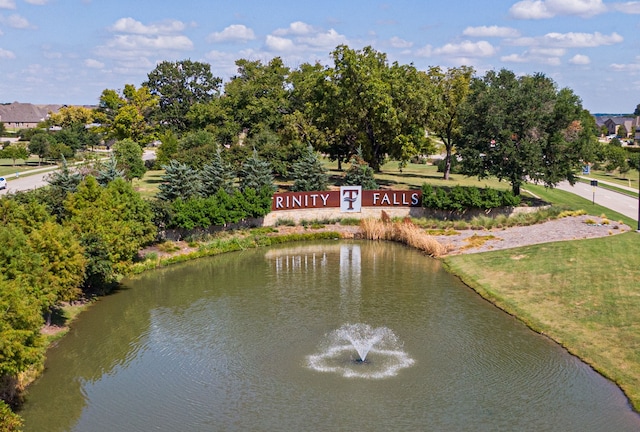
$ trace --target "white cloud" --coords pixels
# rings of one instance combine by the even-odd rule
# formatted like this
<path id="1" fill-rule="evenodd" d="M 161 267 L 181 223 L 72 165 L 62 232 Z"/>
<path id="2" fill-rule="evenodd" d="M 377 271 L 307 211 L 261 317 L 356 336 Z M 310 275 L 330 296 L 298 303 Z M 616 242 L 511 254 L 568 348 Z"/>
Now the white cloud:
<path id="1" fill-rule="evenodd" d="M 330 52 L 337 46 L 343 44 L 348 44 L 348 39 L 343 35 L 332 29 L 325 31 L 311 27 L 304 23 L 300 22 L 296 22 L 291 24 L 288 29 L 278 29 L 266 37 L 265 44 L 268 49 L 276 51 L 280 53 L 306 53 L 313 51 Z"/>
<path id="2" fill-rule="evenodd" d="M 10 27 L 18 29 L 24 29 L 32 27 L 29 23 L 27 19 L 17 14 L 13 14 L 7 17 L 0 15 L 0 23 L 4 24 Z"/>
<path id="3" fill-rule="evenodd" d="M 12 59 L 16 58 L 15 54 L 11 51 L 0 48 L 0 59 Z"/>
<path id="4" fill-rule="evenodd" d="M 271 35 L 267 35 L 265 42 L 266 47 L 271 50 L 279 52 L 286 51 L 295 51 L 296 47 L 294 43 L 291 39 Z"/>
<path id="5" fill-rule="evenodd" d="M 627 64 L 612 64 L 608 67 L 612 70 L 618 72 L 623 72 L 636 73 L 640 72 L 640 56 L 635 57 L 635 62 Z"/>
<path id="6" fill-rule="evenodd" d="M 332 50 L 337 46 L 341 44 L 347 44 L 348 40 L 347 40 L 346 36 L 340 34 L 333 29 L 330 29 L 329 31 L 322 33 L 318 33 L 314 35 L 301 37 L 297 38 L 297 42 L 309 45 L 319 50 L 326 51 Z"/>
<path id="7" fill-rule="evenodd" d="M 278 36 L 295 35 L 306 35 L 311 34 L 316 32 L 314 27 L 301 21 L 298 21 L 291 23 L 289 27 L 285 29 L 278 29 L 273 32 L 273 34 Z"/>
<path id="8" fill-rule="evenodd" d="M 442 55 L 452 57 L 464 57 L 468 58 L 481 57 L 487 57 L 495 55 L 496 49 L 489 42 L 485 41 L 472 42 L 470 41 L 462 41 L 461 43 L 453 44 L 447 44 L 432 51 L 434 55 Z"/>
<path id="9" fill-rule="evenodd" d="M 116 23 L 109 29 L 113 32 L 146 35 L 150 35 L 171 34 L 180 32 L 185 29 L 185 25 L 183 22 L 175 20 L 169 20 L 162 22 L 149 25 L 146 25 L 130 17 L 118 19 Z"/>
<path id="10" fill-rule="evenodd" d="M 413 42 L 407 41 L 401 38 L 395 36 L 390 39 L 390 45 L 394 48 L 398 48 L 402 49 L 405 48 L 409 48 L 413 46 Z"/>
<path id="11" fill-rule="evenodd" d="M 432 46 L 428 44 L 421 48 L 417 50 L 416 50 L 415 54 L 418 56 L 423 57 L 430 57 L 433 53 L 433 48 Z"/>
<path id="12" fill-rule="evenodd" d="M 193 44 L 191 40 L 185 36 L 181 35 L 149 37 L 140 35 L 117 35 L 101 47 L 103 55 L 110 52 L 112 54 L 107 57 L 117 57 L 122 53 L 128 53 L 133 56 L 143 53 L 146 55 L 159 51 L 178 51 L 189 50 L 193 48 Z"/>
<path id="13" fill-rule="evenodd" d="M 598 32 L 592 33 L 577 33 L 572 32 L 568 33 L 549 33 L 543 36 L 537 37 L 526 37 L 515 39 L 508 42 L 512 45 L 521 46 L 543 46 L 568 48 L 585 47 L 594 47 L 617 44 L 623 42 L 624 38 L 615 32 L 610 35 L 604 35 Z"/>
<path id="14" fill-rule="evenodd" d="M 520 32 L 516 29 L 508 27 L 500 27 L 495 25 L 491 26 L 467 27 L 463 32 L 463 36 L 474 37 L 491 37 L 509 38 L 520 37 Z"/>
<path id="15" fill-rule="evenodd" d="M 48 59 L 60 59 L 63 57 L 62 53 L 58 52 L 50 51 L 51 50 L 45 48 L 43 51 L 43 56 Z"/>
<path id="16" fill-rule="evenodd" d="M 0 9 L 16 9 L 16 4 L 14 0 L 0 0 Z"/>
<path id="17" fill-rule="evenodd" d="M 569 63 L 577 65 L 587 65 L 591 63 L 591 61 L 589 57 L 585 55 L 579 54 L 575 54 L 570 60 L 569 58 Z"/>
<path id="18" fill-rule="evenodd" d="M 550 18 L 561 15 L 568 16 L 579 16 L 585 18 L 591 17 L 606 12 L 608 7 L 600 0 L 523 0 L 516 3 L 510 8 L 509 12 L 512 17 L 518 19 L 543 19 Z"/>
<path id="19" fill-rule="evenodd" d="M 556 66 L 561 64 L 561 58 L 566 52 L 566 50 L 561 48 L 548 48 L 532 47 L 532 48 L 520 54 L 512 54 L 501 57 L 502 62 L 515 63 L 535 63 Z"/>
<path id="20" fill-rule="evenodd" d="M 157 61 L 165 59 L 179 53 L 192 50 L 194 46 L 193 42 L 186 36 L 179 33 L 187 27 L 181 21 L 169 20 L 148 25 L 131 18 L 122 18 L 117 21 L 108 29 L 116 34 L 102 45 L 96 47 L 93 52 L 96 57 L 88 64 L 98 65 L 92 61 L 102 62 L 101 57 L 117 61 L 112 70 L 116 73 L 128 74 L 152 69 Z"/>
<path id="21" fill-rule="evenodd" d="M 640 14 L 640 1 L 629 1 L 631 2 L 619 3 L 612 3 L 610 6 L 611 9 L 624 13 L 629 14 Z"/>
<path id="22" fill-rule="evenodd" d="M 105 64 L 104 63 L 94 59 L 87 59 L 83 62 L 86 67 L 93 69 L 100 69 L 104 68 Z"/>
<path id="23" fill-rule="evenodd" d="M 215 32 L 209 35 L 207 39 L 210 42 L 246 42 L 255 39 L 255 35 L 252 29 L 240 24 L 235 24 L 227 27 L 221 32 Z"/>

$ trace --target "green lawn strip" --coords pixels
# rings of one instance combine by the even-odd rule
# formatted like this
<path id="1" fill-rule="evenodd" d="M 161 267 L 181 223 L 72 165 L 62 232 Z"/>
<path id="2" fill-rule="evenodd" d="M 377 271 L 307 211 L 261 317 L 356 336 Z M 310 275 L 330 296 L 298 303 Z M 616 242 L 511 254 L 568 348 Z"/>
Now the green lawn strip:
<path id="1" fill-rule="evenodd" d="M 638 191 L 631 191 L 615 186 L 600 182 L 597 187 L 612 191 L 625 195 L 638 198 Z M 577 180 L 582 183 L 589 184 L 591 180 L 585 178 L 581 178 Z"/>
<path id="2" fill-rule="evenodd" d="M 586 175 L 589 179 L 600 180 L 624 186 L 632 187 L 637 189 L 638 185 L 638 172 L 635 168 L 626 173 L 622 176 L 618 171 L 608 172 L 600 170 L 591 170 L 590 174 Z"/>
<path id="3" fill-rule="evenodd" d="M 537 185 L 528 184 L 523 188 L 549 203 L 555 205 L 560 206 L 569 210 L 585 210 L 589 215 L 598 216 L 605 216 L 613 223 L 618 222 L 622 222 L 633 228 L 637 227 L 637 221 L 631 218 L 597 204 L 593 204 L 590 200 L 580 197 L 572 193 L 556 189 L 552 189 Z"/>
<path id="4" fill-rule="evenodd" d="M 640 409 L 640 270 L 634 257 L 640 256 L 640 233 L 630 232 L 603 238 L 543 244 L 501 251 L 445 257 L 443 260 L 447 268 L 480 294 L 507 312 L 516 316 L 536 331 L 546 334 L 616 383 L 624 390 L 636 410 Z"/>

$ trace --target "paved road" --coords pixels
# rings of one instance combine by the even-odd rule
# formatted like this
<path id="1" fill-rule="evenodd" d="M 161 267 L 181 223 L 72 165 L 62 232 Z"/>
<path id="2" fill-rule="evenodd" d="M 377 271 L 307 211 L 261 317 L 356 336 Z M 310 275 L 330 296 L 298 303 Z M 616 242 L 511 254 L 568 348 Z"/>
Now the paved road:
<path id="1" fill-rule="evenodd" d="M 628 217 L 638 220 L 638 199 L 598 187 L 595 187 L 595 203 L 611 209 Z M 41 172 L 17 178 L 12 175 L 6 176 L 8 182 L 8 186 L 6 190 L 0 190 L 0 195 L 10 192 L 14 192 L 22 190 L 29 190 L 47 185 L 45 178 L 51 171 L 46 172 Z M 588 184 L 582 183 L 576 183 L 573 187 L 567 182 L 561 182 L 556 188 L 573 193 L 591 201 L 594 197 L 594 188 Z M 154 151 L 145 151 L 142 159 L 151 159 L 155 157 Z"/>
<path id="2" fill-rule="evenodd" d="M 613 210 L 637 221 L 638 219 L 638 199 L 599 187 L 595 187 L 595 200 L 594 197 L 594 187 L 584 183 L 576 183 L 573 187 L 566 181 L 560 183 L 556 188 L 573 193 L 596 203 L 597 204 Z"/>
<path id="3" fill-rule="evenodd" d="M 16 174 L 11 174 L 4 176 L 7 180 L 7 188 L 3 190 L 0 190 L 0 195 L 15 192 L 35 189 L 47 185 L 46 177 L 56 168 L 49 166 L 43 168 L 33 169 L 28 171 L 28 175 L 23 175 L 16 177 Z M 143 154 L 143 160 L 154 159 L 155 157 L 155 152 L 151 150 L 146 150 Z"/>
<path id="4" fill-rule="evenodd" d="M 46 176 L 50 175 L 53 170 L 49 165 L 49 167 L 40 169 L 29 170 L 29 175 L 23 175 L 16 178 L 16 174 L 12 174 L 4 176 L 7 181 L 7 188 L 3 190 L 0 190 L 0 195 L 15 192 L 35 189 L 47 185 Z"/>

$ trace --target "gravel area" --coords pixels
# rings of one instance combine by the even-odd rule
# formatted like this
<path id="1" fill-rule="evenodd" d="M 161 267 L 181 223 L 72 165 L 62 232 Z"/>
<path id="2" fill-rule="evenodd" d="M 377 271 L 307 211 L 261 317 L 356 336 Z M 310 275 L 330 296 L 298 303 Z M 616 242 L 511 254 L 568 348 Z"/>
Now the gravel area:
<path id="1" fill-rule="evenodd" d="M 528 226 L 522 226 L 490 230 L 467 230 L 459 231 L 454 235 L 433 236 L 442 244 L 449 248 L 449 255 L 467 253 L 474 253 L 511 248 L 541 243 L 602 237 L 626 232 L 632 229 L 627 225 L 611 221 L 607 224 L 602 218 L 593 216 L 583 215 L 584 216 L 568 217 Z M 477 245 L 473 247 L 469 238 L 473 236 L 481 237 L 474 242 Z"/>

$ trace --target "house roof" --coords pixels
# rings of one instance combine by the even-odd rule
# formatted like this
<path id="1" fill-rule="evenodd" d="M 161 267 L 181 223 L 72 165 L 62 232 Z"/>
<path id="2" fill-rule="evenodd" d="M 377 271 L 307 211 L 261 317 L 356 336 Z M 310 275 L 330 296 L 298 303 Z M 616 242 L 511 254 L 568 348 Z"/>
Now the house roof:
<path id="1" fill-rule="evenodd" d="M 50 112 L 57 112 L 63 105 L 36 105 L 28 103 L 23 103 L 15 102 L 10 104 L 0 104 L 0 121 L 6 123 L 38 123 L 45 120 Z"/>

